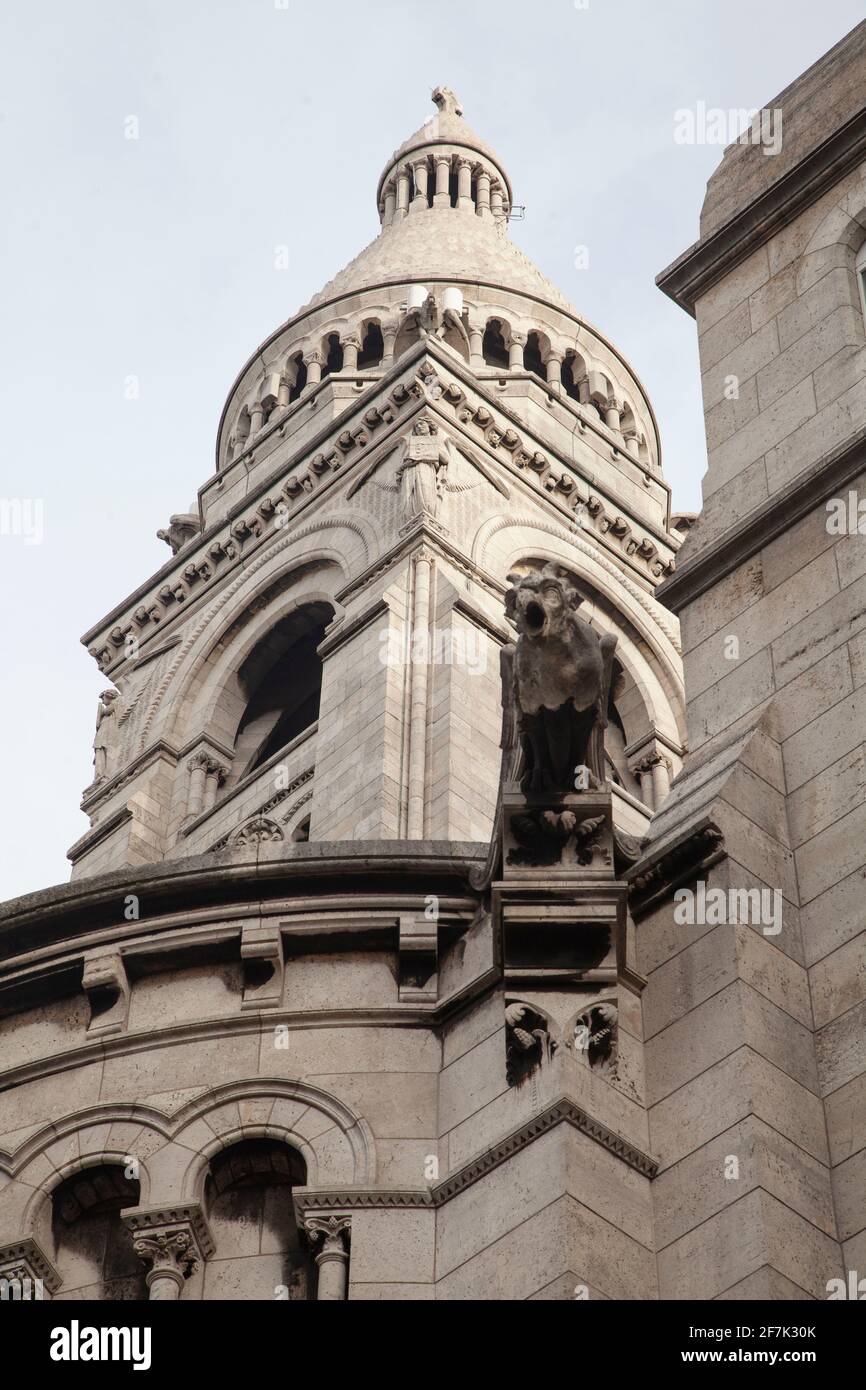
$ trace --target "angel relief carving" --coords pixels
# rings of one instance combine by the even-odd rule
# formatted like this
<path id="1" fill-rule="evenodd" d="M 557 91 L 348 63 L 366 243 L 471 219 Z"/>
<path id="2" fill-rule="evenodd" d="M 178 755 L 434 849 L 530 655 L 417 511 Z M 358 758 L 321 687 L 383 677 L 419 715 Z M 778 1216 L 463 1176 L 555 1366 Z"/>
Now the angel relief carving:
<path id="1" fill-rule="evenodd" d="M 438 426 L 432 421 L 422 416 L 414 425 L 411 433 L 403 439 L 393 484 L 372 479 L 384 491 L 399 492 L 401 507 L 401 533 L 424 523 L 439 527 L 442 500 L 445 494 L 469 491 L 478 486 L 477 482 L 461 483 L 448 476 L 454 470 L 456 450 L 448 437 L 439 433 Z"/>

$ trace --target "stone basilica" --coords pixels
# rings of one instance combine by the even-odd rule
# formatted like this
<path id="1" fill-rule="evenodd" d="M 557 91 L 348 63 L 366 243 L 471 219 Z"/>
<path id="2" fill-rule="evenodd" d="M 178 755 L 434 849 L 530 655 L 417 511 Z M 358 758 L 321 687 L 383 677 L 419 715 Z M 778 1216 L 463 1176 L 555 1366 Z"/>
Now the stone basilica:
<path id="1" fill-rule="evenodd" d="M 379 237 L 251 355 L 230 389 L 218 430 L 215 465 L 192 512 L 170 518 L 167 562 L 83 638 L 110 686 L 100 700 L 87 833 L 71 848 L 72 883 L 10 902 L 0 912 L 0 1278 L 31 1280 L 46 1299 L 814 1299 L 866 1262 L 866 1110 L 863 941 L 866 541 L 827 534 L 825 501 L 866 474 L 866 336 L 861 295 L 866 234 L 866 24 L 775 100 L 788 125 L 784 153 L 772 161 L 755 145 L 732 145 L 710 183 L 699 240 L 659 281 L 698 320 L 710 453 L 701 518 L 673 513 L 652 407 L 635 372 L 511 241 L 512 179 L 446 87 L 432 93 L 437 113 L 388 158 L 377 185 Z M 681 918 L 674 893 L 682 888 L 781 902 L 773 921 Z M 808 97 L 821 88 L 826 129 Z"/>

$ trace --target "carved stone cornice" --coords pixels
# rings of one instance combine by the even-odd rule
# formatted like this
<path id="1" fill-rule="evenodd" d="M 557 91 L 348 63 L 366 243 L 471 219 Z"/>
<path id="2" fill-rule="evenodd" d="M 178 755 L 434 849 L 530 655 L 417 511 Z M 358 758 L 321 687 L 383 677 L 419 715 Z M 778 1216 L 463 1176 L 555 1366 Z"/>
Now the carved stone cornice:
<path id="1" fill-rule="evenodd" d="M 377 1208 L 399 1209 L 439 1208 L 477 1182 L 540 1137 L 561 1123 L 566 1123 L 591 1138 L 643 1176 L 652 1179 L 658 1171 L 657 1161 L 587 1113 L 570 1100 L 563 1097 L 439 1183 L 427 1189 L 353 1190 L 296 1192 L 294 1200 L 299 1222 L 306 1221 L 308 1213 Z"/>
<path id="2" fill-rule="evenodd" d="M 0 1281 L 20 1281 L 23 1296 L 27 1297 L 27 1286 L 25 1281 L 29 1280 L 31 1287 L 30 1297 L 41 1297 L 40 1288 L 52 1295 L 61 1287 L 62 1279 L 37 1242 L 29 1236 L 19 1240 L 0 1246 Z"/>
<path id="3" fill-rule="evenodd" d="M 866 109 L 861 109 L 763 192 L 709 236 L 695 243 L 656 277 L 656 283 L 662 291 L 694 317 L 696 302 L 708 289 L 823 194 L 861 161 L 866 153 Z"/>
<path id="4" fill-rule="evenodd" d="M 676 614 L 775 539 L 787 531 L 826 500 L 841 493 L 866 467 L 866 428 L 860 428 L 849 439 L 826 455 L 725 532 L 715 541 L 691 557 L 688 553 L 677 563 L 676 571 L 656 589 L 656 598 Z M 699 524 L 688 544 L 688 552 L 696 548 L 692 542 L 700 539 Z"/>
<path id="5" fill-rule="evenodd" d="M 637 920 L 653 908 L 672 896 L 677 887 L 703 874 L 725 856 L 723 831 L 713 822 L 705 818 L 656 853 L 651 851 L 623 875 L 630 886 L 629 907 L 633 918 Z"/>

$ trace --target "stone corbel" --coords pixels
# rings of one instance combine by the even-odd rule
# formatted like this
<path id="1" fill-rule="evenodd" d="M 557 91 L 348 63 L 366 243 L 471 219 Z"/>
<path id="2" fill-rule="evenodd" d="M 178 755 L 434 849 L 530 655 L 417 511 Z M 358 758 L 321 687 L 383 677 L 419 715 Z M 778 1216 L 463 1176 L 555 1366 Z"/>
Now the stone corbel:
<path id="1" fill-rule="evenodd" d="M 347 1213 L 318 1212 L 307 1209 L 303 1214 L 301 1225 L 314 1251 L 314 1257 L 318 1270 L 318 1300 L 343 1301 L 347 1295 L 351 1218 Z"/>
<path id="2" fill-rule="evenodd" d="M 243 1010 L 279 1007 L 282 1000 L 284 977 L 284 956 L 282 934 L 277 923 L 247 923 L 241 929 L 241 954 L 243 965 L 244 986 L 241 1006 Z"/>
<path id="3" fill-rule="evenodd" d="M 132 1237 L 135 1253 L 149 1268 L 146 1279 L 151 1301 L 179 1300 L 184 1285 L 201 1263 L 212 1256 L 214 1243 L 201 1207 L 197 1204 L 185 1204 L 173 1207 L 130 1210 L 122 1214 L 123 1221 Z"/>
<path id="4" fill-rule="evenodd" d="M 413 914 L 401 914 L 399 921 L 399 999 L 404 1002 L 434 1002 L 438 996 L 438 933 L 436 920 Z"/>
<path id="5" fill-rule="evenodd" d="M 127 1025 L 130 995 L 130 988 L 126 969 L 120 951 L 113 948 L 98 948 L 85 953 L 82 984 L 90 1006 L 90 1019 L 87 1030 L 89 1037 L 102 1036 L 125 1031 Z"/>
<path id="6" fill-rule="evenodd" d="M 0 1301 L 28 1301 L 50 1299 L 61 1285 L 62 1279 L 35 1240 L 28 1237 L 0 1247 Z"/>

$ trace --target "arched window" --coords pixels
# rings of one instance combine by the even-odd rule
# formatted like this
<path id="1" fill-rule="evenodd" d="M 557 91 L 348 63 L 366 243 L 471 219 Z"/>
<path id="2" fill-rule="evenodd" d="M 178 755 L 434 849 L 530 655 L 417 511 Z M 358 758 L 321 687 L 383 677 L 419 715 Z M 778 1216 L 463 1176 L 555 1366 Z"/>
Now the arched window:
<path id="1" fill-rule="evenodd" d="M 500 320 L 496 319 L 490 319 L 487 324 L 483 338 L 482 347 L 482 353 L 485 364 L 496 367 L 509 368 L 509 354 Z"/>
<path id="2" fill-rule="evenodd" d="M 290 404 L 297 400 L 301 395 L 307 384 L 307 367 L 302 354 L 298 352 L 290 361 L 290 366 L 294 365 L 295 371 L 295 375 L 294 384 L 290 387 L 289 400 Z"/>
<path id="3" fill-rule="evenodd" d="M 562 380 L 563 388 L 567 395 L 578 402 L 580 397 L 579 388 L 579 382 L 583 374 L 582 364 L 577 356 L 573 353 L 566 356 L 562 369 Z"/>
<path id="4" fill-rule="evenodd" d="M 139 1182 L 126 1178 L 120 1165 L 104 1165 L 84 1169 L 70 1176 L 53 1191 L 51 1207 L 52 1260 L 64 1282 L 54 1299 L 64 1299 L 144 1301 L 148 1298 L 146 1279 L 147 1267 L 135 1253 L 132 1236 L 119 1215 L 124 1209 L 140 1205 Z"/>
<path id="5" fill-rule="evenodd" d="M 359 369 L 368 369 L 379 365 L 382 361 L 384 354 L 384 341 L 380 325 L 376 322 L 371 322 L 366 327 L 357 363 Z"/>
<path id="6" fill-rule="evenodd" d="M 322 379 L 333 373 L 338 373 L 343 370 L 344 355 L 343 348 L 338 335 L 332 332 L 327 338 L 323 346 L 325 357 L 322 373 Z"/>
<path id="7" fill-rule="evenodd" d="M 257 645 L 240 668 L 239 677 L 247 698 L 247 704 L 236 735 L 234 765 L 239 778 L 252 772 L 317 721 L 321 693 L 322 669 L 317 649 L 334 614 L 333 608 L 326 602 L 313 602 L 300 607 L 279 622 Z"/>
<path id="8" fill-rule="evenodd" d="M 527 342 L 524 348 L 524 369 L 536 375 L 546 381 L 546 371 L 542 357 L 540 342 L 538 333 L 533 331 L 528 335 Z"/>
<path id="9" fill-rule="evenodd" d="M 315 1266 L 297 1228 L 292 1198 L 292 1187 L 306 1184 L 306 1168 L 302 1156 L 289 1146 L 270 1139 L 256 1138 L 240 1142 L 214 1156 L 205 1185 L 204 1204 L 214 1242 L 214 1251 L 204 1270 L 203 1298 L 207 1300 L 272 1300 L 276 1299 L 307 1300 L 315 1298 Z"/>

